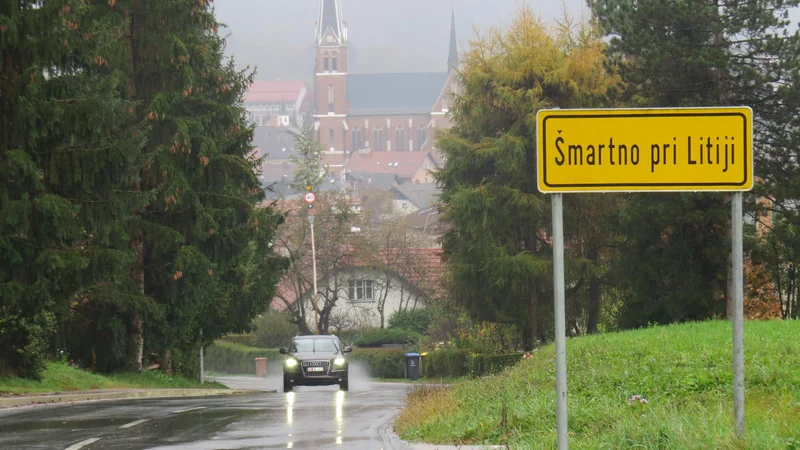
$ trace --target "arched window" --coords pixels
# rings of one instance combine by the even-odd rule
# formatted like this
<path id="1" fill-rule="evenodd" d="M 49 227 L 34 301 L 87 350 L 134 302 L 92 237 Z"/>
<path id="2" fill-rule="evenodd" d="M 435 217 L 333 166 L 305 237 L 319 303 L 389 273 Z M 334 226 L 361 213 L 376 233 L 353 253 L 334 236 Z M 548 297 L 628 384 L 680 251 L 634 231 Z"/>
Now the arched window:
<path id="1" fill-rule="evenodd" d="M 328 89 L 328 112 L 334 112 L 334 101 L 335 103 L 334 89 L 332 84 L 329 84 Z"/>
<path id="2" fill-rule="evenodd" d="M 329 136 L 330 136 L 329 147 L 332 150 L 336 149 L 335 148 L 335 133 L 333 129 L 330 129 Z"/>
<path id="3" fill-rule="evenodd" d="M 326 72 L 330 70 L 329 67 L 329 57 L 327 53 L 325 53 L 323 57 L 324 57 L 324 71 L 326 71 Z"/>
<path id="4" fill-rule="evenodd" d="M 396 131 L 396 137 L 395 141 L 396 150 L 399 151 L 404 151 L 405 149 L 405 132 L 403 128 L 398 128 Z"/>
<path id="5" fill-rule="evenodd" d="M 361 136 L 361 132 L 360 129 L 356 128 L 352 130 L 352 149 L 355 151 L 359 150 L 362 146 Z"/>
<path id="6" fill-rule="evenodd" d="M 381 151 L 385 150 L 385 142 L 382 129 L 378 128 L 375 128 L 373 133 L 374 137 L 373 149 L 376 151 Z"/>
<path id="7" fill-rule="evenodd" d="M 338 72 L 338 56 L 339 55 L 335 54 L 332 57 L 332 69 L 334 72 Z"/>
<path id="8" fill-rule="evenodd" d="M 426 131 L 422 126 L 420 126 L 417 132 L 417 137 L 416 150 L 421 150 L 423 145 L 426 141 L 427 140 Z"/>

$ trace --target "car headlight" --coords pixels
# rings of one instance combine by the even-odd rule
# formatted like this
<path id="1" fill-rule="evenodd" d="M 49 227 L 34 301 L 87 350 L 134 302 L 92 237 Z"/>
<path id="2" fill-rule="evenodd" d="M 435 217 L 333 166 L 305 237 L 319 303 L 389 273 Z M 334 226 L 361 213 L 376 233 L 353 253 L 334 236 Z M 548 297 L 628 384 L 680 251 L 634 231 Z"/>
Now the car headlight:
<path id="1" fill-rule="evenodd" d="M 298 363 L 298 362 L 296 359 L 292 358 L 288 358 L 285 362 L 286 367 L 291 368 L 296 367 Z"/>
<path id="2" fill-rule="evenodd" d="M 345 364 L 346 362 L 345 358 L 339 357 L 335 359 L 334 360 L 334 365 L 341 366 Z"/>

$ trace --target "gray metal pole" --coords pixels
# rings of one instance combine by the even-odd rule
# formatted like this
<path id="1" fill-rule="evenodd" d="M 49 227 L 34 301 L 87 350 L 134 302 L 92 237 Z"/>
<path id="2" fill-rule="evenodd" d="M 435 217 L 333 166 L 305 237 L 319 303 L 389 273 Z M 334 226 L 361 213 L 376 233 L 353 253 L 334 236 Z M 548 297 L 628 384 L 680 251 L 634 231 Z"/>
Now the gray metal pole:
<path id="1" fill-rule="evenodd" d="M 567 401 L 566 350 L 565 286 L 564 277 L 564 250 L 563 227 L 563 201 L 562 194 L 552 194 L 553 247 L 554 296 L 555 322 L 556 372 L 556 379 L 557 401 L 556 405 L 557 421 L 558 450 L 566 450 L 568 446 Z"/>
<path id="2" fill-rule="evenodd" d="M 200 383 L 204 385 L 204 347 L 202 343 L 202 327 L 200 330 L 201 343 L 200 352 Z"/>
<path id="3" fill-rule="evenodd" d="M 742 440 L 745 436 L 745 402 L 744 369 L 744 345 L 743 341 L 744 329 L 743 284 L 743 199 L 743 193 L 735 192 L 732 196 L 732 254 L 733 294 L 733 359 L 734 381 L 734 415 L 736 435 Z"/>

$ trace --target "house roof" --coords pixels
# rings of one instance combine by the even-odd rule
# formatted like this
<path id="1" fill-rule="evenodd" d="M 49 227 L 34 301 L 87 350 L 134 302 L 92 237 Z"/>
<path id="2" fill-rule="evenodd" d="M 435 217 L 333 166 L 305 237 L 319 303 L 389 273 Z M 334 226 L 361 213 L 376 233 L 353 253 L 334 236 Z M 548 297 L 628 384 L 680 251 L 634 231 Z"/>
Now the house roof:
<path id="1" fill-rule="evenodd" d="M 346 175 L 348 179 L 353 180 L 378 189 L 390 188 L 399 182 L 397 175 L 393 173 L 377 173 L 353 172 Z"/>
<path id="2" fill-rule="evenodd" d="M 385 152 L 354 153 L 345 164 L 344 168 L 349 172 L 372 173 L 370 174 L 387 173 L 395 174 L 400 178 L 405 179 L 412 178 L 422 166 L 429 154 L 422 152 Z"/>
<path id="3" fill-rule="evenodd" d="M 404 198 L 410 201 L 420 210 L 431 208 L 437 199 L 441 191 L 436 184 L 432 183 L 422 184 L 409 184 L 411 183 L 394 186 L 393 188 L 395 192 Z"/>
<path id="4" fill-rule="evenodd" d="M 296 102 L 299 98 L 305 86 L 304 81 L 286 80 L 280 80 L 276 81 L 254 81 L 245 95 L 244 103 L 279 103 Z"/>
<path id="5" fill-rule="evenodd" d="M 350 114 L 356 115 L 395 114 L 426 114 L 430 113 L 448 79 L 449 74 L 445 72 L 438 73 L 398 73 L 376 74 L 347 74 L 347 99 L 350 106 Z"/>
<path id="6" fill-rule="evenodd" d="M 292 155 L 296 156 L 295 147 L 297 135 L 297 131 L 290 128 L 282 127 L 261 126 L 255 128 L 252 143 L 259 151 L 259 155 L 263 157 L 267 160 L 289 160 Z"/>

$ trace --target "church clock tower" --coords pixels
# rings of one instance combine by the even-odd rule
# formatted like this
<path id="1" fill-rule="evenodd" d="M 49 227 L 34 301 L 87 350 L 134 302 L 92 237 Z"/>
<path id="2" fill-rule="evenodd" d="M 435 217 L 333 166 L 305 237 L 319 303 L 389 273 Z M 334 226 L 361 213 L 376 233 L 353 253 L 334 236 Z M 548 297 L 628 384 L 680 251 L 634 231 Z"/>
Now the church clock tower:
<path id="1" fill-rule="evenodd" d="M 326 151 L 342 151 L 346 149 L 348 132 L 346 123 L 347 107 L 347 28 L 343 18 L 341 0 L 320 0 L 320 7 L 315 36 L 316 50 L 316 57 L 314 81 L 315 95 L 315 133 L 317 140 Z"/>

